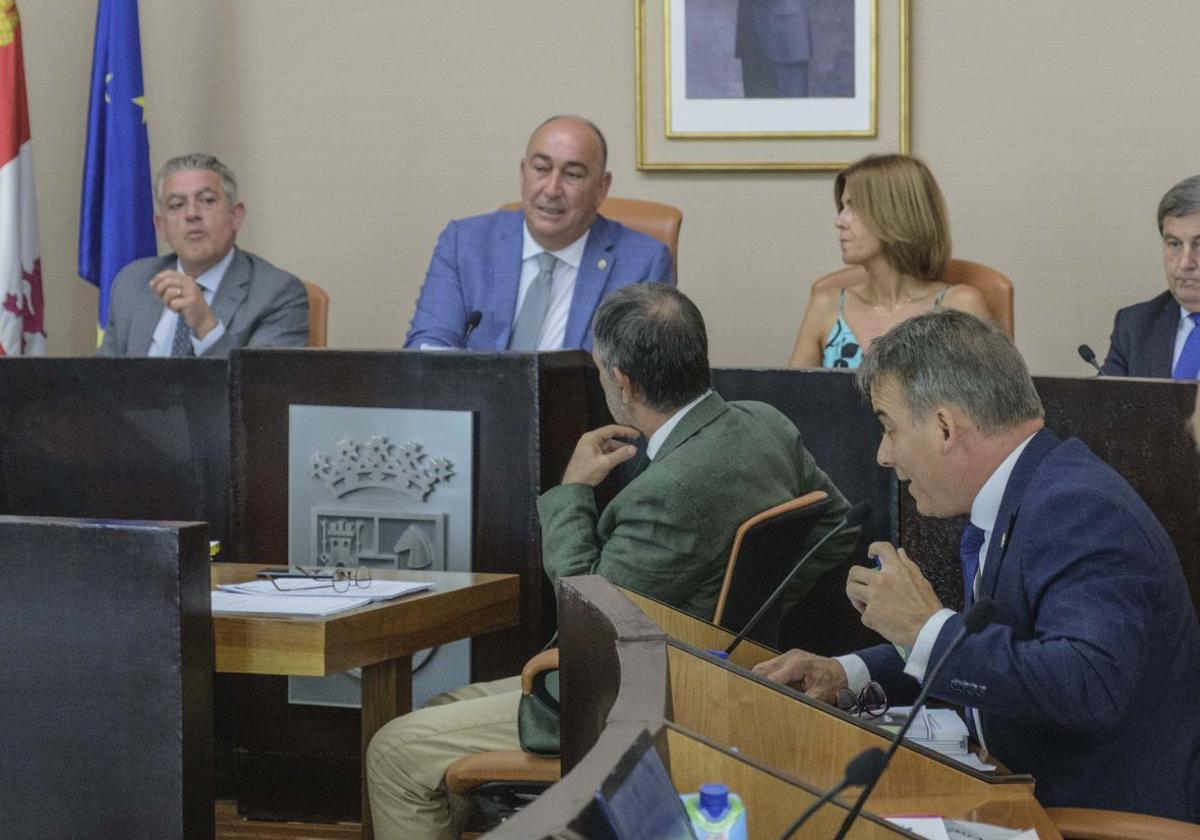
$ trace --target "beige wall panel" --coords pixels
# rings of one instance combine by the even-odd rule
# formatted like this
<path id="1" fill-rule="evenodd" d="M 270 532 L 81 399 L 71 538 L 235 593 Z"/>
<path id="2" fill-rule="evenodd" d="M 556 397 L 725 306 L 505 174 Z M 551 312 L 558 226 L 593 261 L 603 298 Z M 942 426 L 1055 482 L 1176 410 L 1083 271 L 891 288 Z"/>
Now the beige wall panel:
<path id="1" fill-rule="evenodd" d="M 697 300 L 709 320 L 714 362 L 724 365 L 776 365 L 787 359 L 813 277 L 840 266 L 832 224 L 831 174 L 637 174 L 633 162 L 633 13 L 628 0 L 344 0 L 214 0 L 208 3 L 157 0 L 141 3 L 152 161 L 190 149 L 211 149 L 235 168 L 249 212 L 239 243 L 329 289 L 332 346 L 399 347 L 437 234 L 447 219 L 484 211 L 517 195 L 516 166 L 531 126 L 554 111 L 579 111 L 595 119 L 609 135 L 615 194 L 661 200 L 684 208 L 680 286 Z M 1134 4 L 1121 0 L 914 0 L 914 151 L 928 160 L 948 194 L 957 254 L 997 266 L 1016 283 L 1018 344 L 1037 373 L 1085 373 L 1073 349 L 1085 340 L 1103 355 L 1115 308 L 1156 294 L 1164 283 L 1153 216 L 1158 197 L 1173 181 L 1200 170 L 1194 138 L 1200 131 L 1200 112 L 1188 107 L 1183 63 L 1193 48 L 1194 0 Z M 95 4 L 81 0 L 24 0 L 25 42 L 52 354 L 88 353 L 94 342 L 95 291 L 75 276 L 79 184 Z"/>

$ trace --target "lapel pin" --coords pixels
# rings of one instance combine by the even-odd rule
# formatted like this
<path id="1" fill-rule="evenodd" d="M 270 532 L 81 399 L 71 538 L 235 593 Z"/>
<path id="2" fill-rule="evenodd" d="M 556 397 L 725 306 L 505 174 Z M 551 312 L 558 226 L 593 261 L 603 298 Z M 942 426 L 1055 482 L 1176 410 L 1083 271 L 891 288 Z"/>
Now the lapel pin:
<path id="1" fill-rule="evenodd" d="M 598 269 L 604 270 L 607 266 L 607 260 L 602 258 L 598 261 L 597 265 Z"/>

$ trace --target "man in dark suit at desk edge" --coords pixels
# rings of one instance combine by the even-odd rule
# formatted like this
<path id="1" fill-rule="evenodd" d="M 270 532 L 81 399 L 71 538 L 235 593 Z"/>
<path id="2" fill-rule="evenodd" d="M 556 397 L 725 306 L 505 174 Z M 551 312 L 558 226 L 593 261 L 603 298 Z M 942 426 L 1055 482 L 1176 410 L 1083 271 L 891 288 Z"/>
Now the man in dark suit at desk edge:
<path id="1" fill-rule="evenodd" d="M 1045 806 L 1108 808 L 1200 822 L 1200 628 L 1174 546 L 1164 529 L 1130 485 L 1077 439 L 1061 441 L 1044 426 L 1042 405 L 1021 356 L 1004 335 L 970 315 L 946 309 L 918 316 L 895 327 L 871 346 L 856 374 L 884 429 L 877 460 L 906 480 L 921 515 L 940 517 L 970 516 L 960 551 L 966 605 L 981 597 L 996 601 L 996 619 L 951 652 L 931 688 L 932 697 L 963 706 L 976 739 L 1014 772 L 1033 774 L 1037 799 Z M 963 626 L 965 613 L 944 608 L 915 561 L 887 542 L 869 546 L 881 568 L 851 567 L 846 593 L 868 626 L 891 642 L 831 660 L 795 650 L 756 666 L 755 671 L 829 702 L 841 687 L 856 691 L 874 679 L 895 705 L 909 700 Z"/>
<path id="2" fill-rule="evenodd" d="M 1150 300 L 1121 309 L 1116 315 L 1107 357 L 1102 368 L 1103 375 L 1166 378 L 1195 381 L 1200 370 L 1200 330 L 1195 329 L 1200 319 L 1200 176 L 1192 176 L 1178 183 L 1167 192 L 1160 202 L 1157 215 L 1162 244 L 1168 290 Z"/>

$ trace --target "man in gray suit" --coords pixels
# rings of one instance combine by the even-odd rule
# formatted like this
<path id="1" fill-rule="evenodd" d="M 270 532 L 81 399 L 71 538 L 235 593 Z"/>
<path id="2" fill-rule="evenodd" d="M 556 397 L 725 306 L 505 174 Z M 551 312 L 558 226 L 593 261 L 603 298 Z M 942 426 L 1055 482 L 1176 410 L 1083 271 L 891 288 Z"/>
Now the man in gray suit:
<path id="1" fill-rule="evenodd" d="M 308 301 L 305 287 L 297 278 L 233 244 L 245 215 L 245 206 L 237 200 L 237 186 L 232 172 L 213 156 L 196 153 L 169 159 L 156 175 L 154 222 L 159 235 L 169 243 L 174 254 L 140 259 L 124 267 L 113 281 L 107 322 L 99 356 L 183 356 L 226 357 L 232 348 L 246 346 L 306 346 L 308 338 Z"/>

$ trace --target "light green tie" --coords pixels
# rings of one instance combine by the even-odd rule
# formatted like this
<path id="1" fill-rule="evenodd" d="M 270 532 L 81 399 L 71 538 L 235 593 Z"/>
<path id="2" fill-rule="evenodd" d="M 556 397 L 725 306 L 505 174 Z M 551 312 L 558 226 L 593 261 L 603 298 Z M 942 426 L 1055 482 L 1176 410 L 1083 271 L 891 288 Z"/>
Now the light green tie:
<path id="1" fill-rule="evenodd" d="M 554 269 L 559 259 L 549 252 L 542 252 L 536 256 L 539 270 L 528 289 L 512 331 L 509 348 L 514 350 L 537 351 L 539 336 L 550 304 Z"/>

